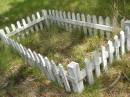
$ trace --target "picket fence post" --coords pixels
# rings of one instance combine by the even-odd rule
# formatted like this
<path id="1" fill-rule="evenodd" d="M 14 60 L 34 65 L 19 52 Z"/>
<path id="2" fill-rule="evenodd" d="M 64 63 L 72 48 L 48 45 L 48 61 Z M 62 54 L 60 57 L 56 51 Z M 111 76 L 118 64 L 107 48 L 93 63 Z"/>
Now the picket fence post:
<path id="1" fill-rule="evenodd" d="M 54 75 L 53 75 L 51 63 L 47 57 L 44 58 L 44 59 L 47 69 L 49 76 L 49 80 L 55 81 Z"/>
<path id="2" fill-rule="evenodd" d="M 12 31 L 15 31 L 16 30 L 16 26 L 13 24 L 11 24 Z"/>
<path id="3" fill-rule="evenodd" d="M 99 24 L 104 25 L 104 21 L 102 16 L 99 16 Z M 99 33 L 100 37 L 102 37 L 104 38 L 105 36 L 105 32 L 102 30 L 98 30 L 100 31 L 100 35 Z"/>
<path id="4" fill-rule="evenodd" d="M 104 71 L 107 72 L 108 69 L 107 64 L 107 57 L 106 53 L 107 55 L 106 47 L 105 46 L 101 46 L 101 55 L 103 66 Z"/>
<path id="5" fill-rule="evenodd" d="M 92 23 L 91 16 L 89 15 L 87 15 L 87 21 L 88 23 Z M 92 28 L 88 28 L 89 37 L 90 36 L 94 35 L 92 33 Z"/>
<path id="6" fill-rule="evenodd" d="M 49 16 L 46 10 L 44 8 L 42 11 L 42 18 L 46 19 L 45 20 L 45 23 L 48 28 L 49 26 L 48 16 Z"/>
<path id="7" fill-rule="evenodd" d="M 125 31 L 125 36 L 126 44 L 127 52 L 129 52 L 130 50 L 130 20 L 128 20 L 124 22 L 124 27 L 123 27 Z"/>
<path id="8" fill-rule="evenodd" d="M 39 24 L 40 30 L 43 30 L 43 25 L 42 20 Z M 37 19 L 41 19 L 41 16 L 39 12 L 37 12 L 36 15 L 37 15 Z"/>
<path id="9" fill-rule="evenodd" d="M 94 14 L 92 17 L 92 23 L 97 24 L 97 18 Z M 98 30 L 93 28 L 93 32 L 95 36 L 96 35 L 97 37 L 98 33 Z"/>
<path id="10" fill-rule="evenodd" d="M 83 79 L 80 79 L 80 74 L 81 76 L 80 71 L 79 64 L 75 62 L 70 62 L 72 63 L 68 64 L 67 69 L 68 67 L 68 74 L 72 79 L 73 77 L 73 81 L 71 81 L 72 87 L 74 92 L 82 93 L 80 92 L 82 92 L 84 88 Z"/>
<path id="11" fill-rule="evenodd" d="M 119 50 L 120 44 L 120 42 L 117 35 L 115 35 L 114 38 L 114 44 L 115 54 L 116 60 L 119 60 L 120 58 Z"/>
<path id="12" fill-rule="evenodd" d="M 105 25 L 107 26 L 111 26 L 111 21 L 109 17 L 106 17 L 105 20 Z M 111 37 L 111 32 L 109 31 L 104 32 L 106 33 L 107 40 L 108 39 L 112 38 Z"/>
<path id="13" fill-rule="evenodd" d="M 27 16 L 26 20 L 27 18 L 27 24 L 30 24 L 32 22 L 29 16 Z M 34 28 L 32 26 L 30 29 L 31 32 L 34 32 Z"/>
<path id="14" fill-rule="evenodd" d="M 32 18 L 33 22 L 37 20 L 36 16 L 34 15 L 36 14 L 32 14 Z M 38 25 L 36 24 L 35 23 L 34 27 L 37 33 L 39 30 Z"/>
<path id="15" fill-rule="evenodd" d="M 95 72 L 97 77 L 100 77 L 101 73 L 100 67 L 100 63 L 99 56 L 100 58 L 99 53 L 98 51 L 95 51 L 93 55 L 93 60 L 95 68 Z"/>
<path id="16" fill-rule="evenodd" d="M 81 17 L 81 21 L 86 22 L 86 18 L 84 14 L 82 14 Z M 87 34 L 87 27 L 83 26 L 83 30 L 85 35 L 87 36 L 88 32 Z"/>
<path id="17" fill-rule="evenodd" d="M 1 39 L 7 44 L 9 44 L 8 39 L 7 39 L 5 31 L 2 29 L 1 28 L 0 33 Z"/>
<path id="18" fill-rule="evenodd" d="M 109 40 L 108 42 L 107 51 L 108 49 L 108 53 L 109 57 L 108 55 L 109 61 L 109 63 L 112 64 L 114 58 L 113 53 L 114 53 L 114 49 L 113 42 Z"/>
<path id="19" fill-rule="evenodd" d="M 67 18 L 66 13 L 64 10 L 63 15 L 63 19 L 66 19 Z M 68 28 L 67 23 L 64 23 L 65 28 L 67 31 Z"/>
<path id="20" fill-rule="evenodd" d="M 63 86 L 60 76 L 58 65 L 57 67 L 55 63 L 52 59 L 51 63 L 52 65 L 52 71 L 54 74 L 56 80 L 61 87 L 63 87 Z"/>
<path id="21" fill-rule="evenodd" d="M 6 26 L 5 29 L 6 33 L 9 34 L 11 32 L 9 28 L 9 27 Z"/>
<path id="22" fill-rule="evenodd" d="M 125 36 L 123 31 L 121 31 L 120 34 L 120 43 L 121 51 L 121 55 L 124 55 L 125 53 Z"/>
<path id="23" fill-rule="evenodd" d="M 60 63 L 59 66 L 59 70 L 60 76 L 62 80 L 62 82 L 64 86 L 66 91 L 69 92 L 71 91 L 70 85 L 68 79 L 67 80 L 67 75 L 62 65 Z"/>
<path id="24" fill-rule="evenodd" d="M 22 23 L 25 28 L 27 24 L 25 20 L 25 19 L 22 19 Z M 29 35 L 29 31 L 27 30 L 25 31 L 27 35 Z"/>
<path id="25" fill-rule="evenodd" d="M 68 25 L 67 28 L 68 26 L 67 31 L 70 31 L 71 33 L 72 29 L 72 25 L 70 24 L 66 24 Z M 67 14 L 67 18 L 71 20 L 72 18 L 71 17 L 71 13 L 69 11 Z"/>
<path id="26" fill-rule="evenodd" d="M 86 58 L 85 57 L 84 63 L 85 61 L 86 68 L 85 66 L 87 78 L 88 82 L 90 85 L 94 84 L 94 79 L 93 75 L 94 65 L 92 61 Z"/>
<path id="27" fill-rule="evenodd" d="M 47 78 L 48 79 L 50 79 L 50 76 L 46 67 L 45 61 L 42 55 L 40 54 L 38 54 L 39 60 L 40 58 L 41 69 L 43 73 Z"/>
<path id="28" fill-rule="evenodd" d="M 77 21 L 81 21 L 81 17 L 80 13 L 77 13 L 76 15 L 76 19 Z M 78 30 L 81 31 L 81 26 L 77 26 Z"/>

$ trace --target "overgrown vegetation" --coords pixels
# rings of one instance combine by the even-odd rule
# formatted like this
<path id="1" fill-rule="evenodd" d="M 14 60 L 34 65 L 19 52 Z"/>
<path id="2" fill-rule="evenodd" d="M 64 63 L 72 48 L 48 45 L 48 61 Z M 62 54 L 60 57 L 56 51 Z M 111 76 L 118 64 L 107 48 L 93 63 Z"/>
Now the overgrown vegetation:
<path id="1" fill-rule="evenodd" d="M 112 88 L 105 91 L 100 91 L 101 88 L 106 87 L 111 84 L 118 74 L 118 72 L 124 72 L 129 78 L 130 74 L 130 70 L 129 55 L 124 56 L 123 61 L 118 61 L 113 63 L 107 74 L 103 74 L 101 78 L 96 80 L 94 86 L 89 86 L 85 82 L 85 89 L 82 94 L 66 93 L 61 87 L 59 88 L 57 84 L 49 81 L 44 78 L 44 75 L 35 68 L 31 67 L 24 63 L 18 55 L 10 47 L 6 46 L 0 41 L 0 75 L 1 73 L 0 80 L 0 97 L 36 97 L 34 96 L 41 97 L 125 97 L 123 96 L 129 97 L 130 85 L 128 79 L 122 76 L 118 83 Z M 129 10 L 130 12 L 130 4 L 129 0 L 90 0 L 86 1 L 80 0 L 63 0 L 65 1 L 59 0 L 1 0 L 0 7 L 1 11 L 0 12 L 0 27 L 3 27 L 10 24 L 10 23 L 14 23 L 25 16 L 30 15 L 44 8 L 47 9 L 56 9 L 60 10 L 73 11 L 82 13 L 91 14 L 114 17 L 114 21 L 118 21 L 125 16 L 128 20 L 130 16 Z M 22 41 L 22 45 L 23 44 L 32 49 L 43 54 L 48 56 L 52 59 L 56 60 L 57 62 L 61 61 L 61 63 L 66 64 L 70 61 L 73 60 L 82 64 L 82 59 L 87 53 L 92 51 L 98 47 L 103 40 L 98 37 L 84 38 L 81 33 L 81 37 L 78 33 L 74 32 L 72 33 L 64 32 L 61 30 L 59 31 L 51 31 L 52 33 L 45 31 L 41 33 L 36 33 L 30 37 Z M 83 54 L 85 50 L 86 54 Z M 63 59 L 67 59 L 64 62 Z M 97 40 L 98 42 L 99 45 L 97 45 Z M 64 38 L 61 37 L 64 36 Z"/>
<path id="2" fill-rule="evenodd" d="M 89 52 L 92 52 L 98 49 L 104 42 L 105 44 L 105 39 L 102 37 L 95 36 L 91 37 L 84 35 L 83 31 L 79 30 L 77 28 L 71 32 L 67 31 L 56 26 L 54 26 L 50 28 L 52 29 L 47 29 L 40 32 L 36 32 L 32 33 L 30 31 L 29 35 L 25 36 L 25 38 L 21 39 L 21 42 L 19 42 L 26 46 L 24 47 L 30 48 L 35 51 L 45 56 L 49 57 L 49 59 L 53 60 L 57 63 L 59 64 L 60 63 L 64 65 L 66 65 L 70 63 L 72 61 L 78 62 L 82 68 L 85 64 L 84 63 L 85 56 L 86 57 L 92 54 Z M 23 33 L 22 31 L 21 34 Z M 19 37 L 21 37 L 20 35 Z"/>
<path id="3" fill-rule="evenodd" d="M 13 51 L 12 48 L 11 48 L 7 46 L 3 43 L 2 42 L 1 40 L 0 43 L 0 53 L 1 51 L 0 58 L 0 72 L 1 74 L 6 72 L 12 65 L 12 64 L 16 64 L 20 63 L 20 58 L 19 60 L 20 57 L 16 54 L 13 53 L 17 53 Z M 16 61 L 15 62 L 15 60 L 16 60 Z"/>

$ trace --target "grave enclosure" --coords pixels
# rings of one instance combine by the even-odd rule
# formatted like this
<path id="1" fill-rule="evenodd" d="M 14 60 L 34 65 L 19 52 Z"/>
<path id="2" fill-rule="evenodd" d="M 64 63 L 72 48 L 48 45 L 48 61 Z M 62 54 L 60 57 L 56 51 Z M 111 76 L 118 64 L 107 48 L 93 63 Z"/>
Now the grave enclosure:
<path id="1" fill-rule="evenodd" d="M 55 81 L 57 82 L 59 86 L 64 87 L 67 92 L 71 92 L 72 91 L 80 93 L 84 90 L 84 84 L 87 83 L 90 85 L 94 84 L 94 76 L 95 74 L 97 78 L 101 76 L 101 64 L 103 67 L 103 72 L 107 72 L 110 64 L 115 60 L 119 60 L 121 57 L 123 55 L 130 50 L 130 22 L 126 21 L 123 25 L 124 29 L 123 30 L 125 31 L 120 31 L 118 34 L 113 37 L 112 38 L 113 32 L 113 27 L 111 21 L 109 17 L 104 18 L 101 16 L 98 17 L 94 15 L 93 16 L 81 14 L 79 13 L 60 11 L 54 10 L 43 10 L 40 12 L 38 12 L 30 17 L 29 16 L 19 21 L 18 20 L 16 24 L 11 24 L 10 28 L 6 26 L 5 28 L 0 30 L 0 37 L 6 45 L 7 45 L 11 46 L 14 50 L 18 52 L 18 53 L 24 60 L 26 62 L 32 66 L 34 66 L 40 69 L 43 74 L 45 75 L 48 80 Z M 24 39 L 30 35 L 44 29 L 46 26 L 48 29 L 52 29 L 50 27 L 54 25 L 52 24 L 55 24 L 59 27 L 61 27 L 70 32 L 74 29 L 78 29 L 83 32 L 86 37 L 92 37 L 96 35 L 100 36 L 98 37 L 103 37 L 109 41 L 104 45 L 100 45 L 102 46 L 97 50 L 93 51 L 90 58 L 85 57 L 84 60 L 84 64 L 85 68 L 81 69 L 80 68 L 79 63 L 73 61 L 68 64 L 66 69 L 65 70 L 61 63 L 57 64 L 56 65 L 55 60 L 50 59 L 46 56 L 40 54 L 26 47 L 18 42 L 21 38 Z M 13 36 L 17 37 L 17 41 L 12 38 Z M 83 80 L 86 79 L 86 81 Z"/>

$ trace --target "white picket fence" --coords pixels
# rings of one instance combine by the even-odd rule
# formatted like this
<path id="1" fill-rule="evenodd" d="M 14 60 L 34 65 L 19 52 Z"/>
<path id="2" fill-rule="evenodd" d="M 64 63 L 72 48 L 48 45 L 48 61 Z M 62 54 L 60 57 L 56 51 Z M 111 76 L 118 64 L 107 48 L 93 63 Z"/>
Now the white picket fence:
<path id="1" fill-rule="evenodd" d="M 112 23 L 109 17 L 107 17 L 103 18 L 102 16 L 96 17 L 98 16 L 92 15 L 93 16 L 78 13 L 70 12 L 61 11 L 53 10 L 43 10 L 40 12 L 36 12 L 36 14 L 32 14 L 32 16 L 31 17 L 27 16 L 25 20 L 24 18 L 21 20 L 16 22 L 16 24 L 11 24 L 10 26 L 6 26 L 4 29 L 5 33 L 9 37 L 16 34 L 21 35 L 19 38 L 23 37 L 26 35 L 24 34 L 29 34 L 29 32 L 32 32 L 42 30 L 46 26 L 50 27 L 51 24 L 57 24 L 58 26 L 63 28 L 68 31 L 72 31 L 73 29 L 78 28 L 83 31 L 85 35 L 93 36 L 94 35 L 101 35 L 102 37 L 105 36 L 109 38 L 111 33 L 113 29 L 112 27 Z M 26 32 L 27 33 L 22 33 L 22 32 Z"/>
<path id="2" fill-rule="evenodd" d="M 42 12 L 44 13 L 44 17 L 39 16 L 38 13 L 36 14 L 40 17 L 37 19 L 34 14 L 31 16 L 35 19 L 32 22 L 29 18 L 27 19 L 31 22 L 26 23 L 24 19 L 21 19 L 24 21 L 22 26 L 18 20 L 16 28 L 12 23 L 12 31 L 10 31 L 9 27 L 0 30 L 0 37 L 5 43 L 14 48 L 22 57 L 28 63 L 33 66 L 35 66 L 39 68 L 47 78 L 49 80 L 55 81 L 68 92 L 72 91 L 80 93 L 84 90 L 84 85 L 83 80 L 86 79 L 87 82 L 84 81 L 85 83 L 89 83 L 90 85 L 94 84 L 94 75 L 96 75 L 97 79 L 101 74 L 101 70 L 100 65 L 103 65 L 103 70 L 105 73 L 108 69 L 108 65 L 112 63 L 114 59 L 120 60 L 121 56 L 123 55 L 128 51 L 130 50 L 130 29 L 129 22 L 126 22 L 125 27 L 125 32 L 121 31 L 119 34 L 114 36 L 113 40 L 109 40 L 107 44 L 102 46 L 101 46 L 100 50 L 96 51 L 94 51 L 91 58 L 84 58 L 84 64 L 85 68 L 81 70 L 80 69 L 79 64 L 75 62 L 71 62 L 71 63 L 67 65 L 67 69 L 66 71 L 62 65 L 63 64 L 55 64 L 54 60 L 50 60 L 46 57 L 43 57 L 42 55 L 35 52 L 28 48 L 27 48 L 10 38 L 9 37 L 18 33 L 23 32 L 29 33 L 30 31 L 32 32 L 36 30 L 37 31 L 38 31 L 40 27 L 42 31 L 44 24 L 49 26 L 50 24 L 48 23 L 53 22 L 57 22 L 58 26 L 65 25 L 67 29 L 69 29 L 68 27 L 72 28 L 71 29 L 71 31 L 73 27 L 70 27 L 71 26 L 83 26 L 84 29 L 88 29 L 89 34 L 92 30 L 96 31 L 98 29 L 104 32 L 112 31 L 113 27 L 107 26 L 101 24 L 97 24 L 86 21 L 82 21 L 78 18 L 70 18 L 70 16 L 67 16 L 71 19 L 66 18 L 58 18 L 57 14 L 56 13 L 54 17 L 53 16 L 51 12 L 56 12 L 54 11 L 48 11 L 43 10 Z M 78 13 L 77 17 L 80 15 Z M 62 13 L 63 12 L 59 12 L 57 13 Z M 56 15 L 57 17 L 56 19 L 55 17 Z M 67 13 L 70 14 L 70 13 L 71 12 Z M 61 17 L 61 14 L 59 16 Z M 71 15 L 74 16 L 76 15 Z"/>

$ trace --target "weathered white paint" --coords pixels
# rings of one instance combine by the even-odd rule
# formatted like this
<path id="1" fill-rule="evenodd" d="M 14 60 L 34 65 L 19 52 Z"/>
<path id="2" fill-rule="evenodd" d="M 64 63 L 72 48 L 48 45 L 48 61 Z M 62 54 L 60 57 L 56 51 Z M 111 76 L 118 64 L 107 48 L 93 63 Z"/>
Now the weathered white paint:
<path id="1" fill-rule="evenodd" d="M 117 35 L 115 35 L 114 38 L 114 45 L 115 53 L 115 57 L 118 61 L 120 58 L 119 50 L 120 44 L 120 43 L 119 39 Z"/>
<path id="2" fill-rule="evenodd" d="M 68 75 L 72 77 L 72 78 L 75 80 L 71 82 L 74 93 L 75 92 L 81 93 L 82 92 L 84 88 L 83 80 L 84 79 L 80 80 L 80 71 L 79 64 L 75 62 L 70 62 L 72 63 L 68 64 L 67 68 L 68 66 Z"/>
<path id="3" fill-rule="evenodd" d="M 93 69 L 93 64 L 94 66 L 93 62 L 86 58 L 85 59 L 86 71 L 87 78 L 88 82 L 90 85 L 94 84 Z"/>

